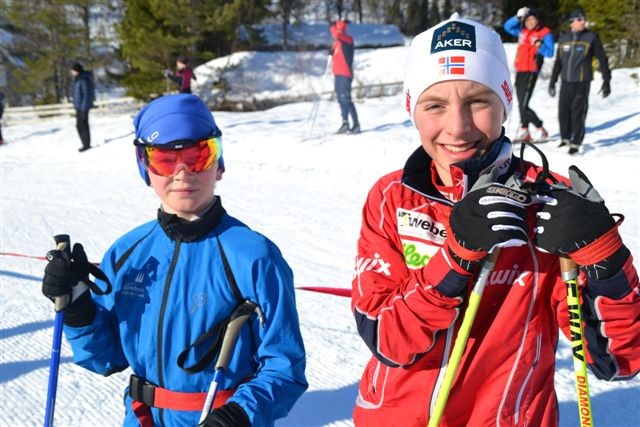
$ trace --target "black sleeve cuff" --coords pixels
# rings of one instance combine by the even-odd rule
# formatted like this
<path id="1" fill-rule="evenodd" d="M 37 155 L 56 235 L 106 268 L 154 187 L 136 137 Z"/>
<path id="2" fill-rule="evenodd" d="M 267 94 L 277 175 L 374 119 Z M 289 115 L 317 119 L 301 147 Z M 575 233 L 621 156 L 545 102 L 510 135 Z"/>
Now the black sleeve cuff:
<path id="1" fill-rule="evenodd" d="M 630 254 L 630 252 L 626 246 L 622 245 L 617 251 L 610 256 L 594 264 L 581 267 L 582 271 L 587 275 L 589 279 L 598 281 L 608 279 L 614 276 L 622 269 Z"/>
<path id="2" fill-rule="evenodd" d="M 86 291 L 75 301 L 72 302 L 64 311 L 64 324 L 71 327 L 82 327 L 90 325 L 95 318 L 96 310 L 95 304 L 91 296 L 91 292 Z"/>
<path id="3" fill-rule="evenodd" d="M 251 427 L 251 423 L 247 414 L 241 406 L 234 402 L 230 402 L 215 410 L 205 418 L 205 420 L 202 425 L 205 427 Z"/>

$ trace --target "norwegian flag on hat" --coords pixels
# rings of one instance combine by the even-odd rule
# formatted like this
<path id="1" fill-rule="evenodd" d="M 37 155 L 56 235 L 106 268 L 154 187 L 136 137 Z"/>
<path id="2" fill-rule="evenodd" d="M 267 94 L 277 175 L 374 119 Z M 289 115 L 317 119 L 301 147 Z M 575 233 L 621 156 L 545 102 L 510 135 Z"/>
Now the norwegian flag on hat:
<path id="1" fill-rule="evenodd" d="M 446 56 L 438 59 L 438 61 L 440 68 L 439 72 L 441 75 L 450 74 L 461 75 L 465 74 L 465 56 Z"/>

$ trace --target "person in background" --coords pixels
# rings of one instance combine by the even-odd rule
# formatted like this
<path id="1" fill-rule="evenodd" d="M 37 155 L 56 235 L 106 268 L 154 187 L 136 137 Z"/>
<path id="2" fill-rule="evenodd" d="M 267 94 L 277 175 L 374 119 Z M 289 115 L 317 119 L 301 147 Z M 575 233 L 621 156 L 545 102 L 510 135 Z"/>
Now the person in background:
<path id="1" fill-rule="evenodd" d="M 201 425 L 212 427 L 274 426 L 274 420 L 285 416 L 308 386 L 305 377 L 305 351 L 299 327 L 292 271 L 275 244 L 228 213 L 214 191 L 224 172 L 221 132 L 206 105 L 196 95 L 174 94 L 160 97 L 143 107 L 134 119 L 135 149 L 140 175 L 161 200 L 157 218 L 130 231 L 116 241 L 106 253 L 100 265 L 104 277 L 94 283 L 88 281 L 90 266 L 82 246 L 76 243 L 70 255 L 58 250 L 50 251 L 42 286 L 43 295 L 52 298 L 68 295 L 71 301 L 64 311 L 64 333 L 73 350 L 75 363 L 101 375 L 108 375 L 130 368 L 133 374 L 124 398 L 126 407 L 124 426 L 194 426 L 198 423 L 220 350 L 221 338 L 232 313 L 247 307 L 249 318 L 241 329 L 223 379 L 219 384 L 213 410 Z M 107 292 L 107 283 L 112 284 L 112 292 L 101 295 L 85 283 Z"/>
<path id="2" fill-rule="evenodd" d="M 518 38 L 518 46 L 515 59 L 515 67 L 516 71 L 515 84 L 516 95 L 518 99 L 521 127 L 516 137 L 516 141 L 528 141 L 541 142 L 547 140 L 548 132 L 543 126 L 543 122 L 529 105 L 545 57 L 552 58 L 554 53 L 554 39 L 551 30 L 547 27 L 542 25 L 540 12 L 535 8 L 523 7 L 518 10 L 516 15 L 505 21 L 503 28 L 509 34 Z M 534 125 L 536 129 L 532 136 L 529 131 L 529 123 Z"/>
<path id="3" fill-rule="evenodd" d="M 607 98 L 611 92 L 610 84 L 611 74 L 608 63 L 608 58 L 598 34 L 585 28 L 588 20 L 583 9 L 577 8 L 569 14 L 570 30 L 560 37 L 548 89 L 550 96 L 554 97 L 556 93 L 555 85 L 560 76 L 562 80 L 558 106 L 558 113 L 561 141 L 558 147 L 569 146 L 570 155 L 578 153 L 585 134 L 585 126 L 591 81 L 593 80 L 593 61 L 594 57 L 598 60 L 603 80 L 600 92 L 603 98 Z"/>
<path id="4" fill-rule="evenodd" d="M 164 70 L 165 77 L 170 79 L 177 84 L 179 93 L 185 93 L 189 94 L 192 93 L 191 86 L 191 80 L 197 80 L 196 76 L 192 69 L 188 65 L 188 60 L 186 56 L 179 56 L 176 60 L 176 70 L 174 74 L 169 70 Z"/>
<path id="5" fill-rule="evenodd" d="M 90 71 L 86 71 L 80 63 L 74 63 L 71 68 L 71 74 L 74 78 L 72 90 L 73 104 L 76 114 L 76 126 L 82 145 L 77 151 L 82 152 L 91 149 L 91 137 L 89 123 L 89 109 L 94 108 L 95 94 L 95 87 L 93 79 L 93 75 Z"/>
<path id="6" fill-rule="evenodd" d="M 353 38 L 347 34 L 347 22 L 343 20 L 339 20 L 330 26 L 330 32 L 334 41 L 331 49 L 332 67 L 332 72 L 334 75 L 334 88 L 341 113 L 342 123 L 341 127 L 337 131 L 338 134 L 349 133 L 356 134 L 360 132 L 360 127 L 357 112 L 351 96 L 351 88 L 354 74 L 353 71 L 354 47 Z M 352 126 L 349 126 L 349 115 L 351 118 Z"/>
<path id="7" fill-rule="evenodd" d="M 381 177 L 371 188 L 362 211 L 362 223 L 352 285 L 352 308 L 358 331 L 372 354 L 361 378 L 353 416 L 355 426 L 426 426 L 431 416 L 442 378 L 471 290 L 478 279 L 481 260 L 498 249 L 498 259 L 488 279 L 439 426 L 558 426 L 559 411 L 554 385 L 555 357 L 560 330 L 569 337 L 569 317 L 566 285 L 560 275 L 559 256 L 570 257 L 580 265 L 587 361 L 595 377 L 609 381 L 630 379 L 640 371 L 640 285 L 630 252 L 622 242 L 616 221 L 582 172 L 571 166 L 568 179 L 516 156 L 502 126 L 512 107 L 511 75 L 501 37 L 485 25 L 456 15 L 415 37 L 407 52 L 404 81 L 405 107 L 422 143 L 408 158 L 404 168 Z"/>
<path id="8" fill-rule="evenodd" d="M 3 115 L 4 109 L 4 98 L 5 96 L 3 92 L 0 92 L 0 145 L 4 144 L 3 135 L 2 137 L 1 120 Z"/>

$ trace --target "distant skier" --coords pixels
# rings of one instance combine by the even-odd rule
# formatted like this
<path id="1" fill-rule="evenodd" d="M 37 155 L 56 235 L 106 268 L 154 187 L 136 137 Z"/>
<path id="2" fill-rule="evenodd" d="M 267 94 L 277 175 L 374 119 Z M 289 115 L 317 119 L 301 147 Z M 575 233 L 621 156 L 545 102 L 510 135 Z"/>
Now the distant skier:
<path id="1" fill-rule="evenodd" d="M 550 96 L 554 97 L 556 93 L 555 85 L 560 76 L 562 80 L 558 106 L 558 111 L 561 141 L 559 147 L 569 146 L 569 154 L 577 154 L 585 136 L 585 126 L 591 82 L 593 78 L 593 61 L 594 57 L 598 60 L 603 80 L 600 92 L 603 98 L 608 97 L 611 91 L 610 86 L 611 74 L 608 63 L 608 58 L 598 34 L 586 28 L 587 18 L 585 13 L 582 9 L 578 8 L 569 15 L 570 30 L 561 36 L 558 43 L 558 47 L 548 89 Z"/>
<path id="2" fill-rule="evenodd" d="M 176 60 L 176 70 L 174 74 L 169 70 L 164 70 L 164 75 L 175 83 L 178 87 L 179 93 L 185 93 L 189 94 L 192 93 L 191 84 L 191 80 L 198 80 L 195 74 L 188 64 L 188 60 L 186 56 L 179 56 Z"/>
<path id="3" fill-rule="evenodd" d="M 353 78 L 353 69 L 354 47 L 353 38 L 347 34 L 347 21 L 339 20 L 330 26 L 330 32 L 334 40 L 331 51 L 332 59 L 332 71 L 334 75 L 334 86 L 337 99 L 341 112 L 342 124 L 337 132 L 338 134 L 347 133 L 356 134 L 360 132 L 360 127 L 357 112 L 351 96 L 351 89 Z M 351 117 L 352 127 L 349 126 L 349 117 Z"/>
<path id="4" fill-rule="evenodd" d="M 540 12 L 535 8 L 523 7 L 518 10 L 516 15 L 504 22 L 504 30 L 511 35 L 518 38 L 518 46 L 515 61 L 516 76 L 515 81 L 515 89 L 519 107 L 521 128 L 515 139 L 520 142 L 525 141 L 543 142 L 548 138 L 548 132 L 543 126 L 543 122 L 529 105 L 545 57 L 552 58 L 554 53 L 554 39 L 551 30 L 547 27 L 542 25 Z M 537 128 L 532 136 L 529 131 L 530 122 Z"/>
<path id="5" fill-rule="evenodd" d="M 232 313 L 249 301 L 259 307 L 242 328 L 214 403 L 215 410 L 206 417 L 203 426 L 218 427 L 274 426 L 274 419 L 284 417 L 307 387 L 305 376 L 305 354 L 296 307 L 292 271 L 275 244 L 227 213 L 214 190 L 224 171 L 220 130 L 206 106 L 195 95 L 177 94 L 159 97 L 142 108 L 134 120 L 136 150 L 139 171 L 145 183 L 153 188 L 161 202 L 155 219 L 130 231 L 115 242 L 105 255 L 100 266 L 113 286 L 111 294 L 99 296 L 87 289 L 89 266 L 82 245 L 76 244 L 70 257 L 59 251 L 50 251 L 41 289 L 48 298 L 68 295 L 71 301 L 64 312 L 64 331 L 73 351 L 75 363 L 104 376 L 130 368 L 133 373 L 125 397 L 124 426 L 196 426 L 202 411 L 225 329 Z M 106 281 L 96 280 L 103 290 Z"/>
<path id="6" fill-rule="evenodd" d="M 640 372 L 640 285 L 630 252 L 621 240 L 617 222 L 582 172 L 571 166 L 568 179 L 513 155 L 513 148 L 502 127 L 512 107 L 511 73 L 500 35 L 478 22 L 455 15 L 413 38 L 406 55 L 404 83 L 405 107 L 422 143 L 407 160 L 404 168 L 381 177 L 372 187 L 364 204 L 352 286 L 352 308 L 359 334 L 373 355 L 363 371 L 352 419 L 357 427 L 426 426 L 432 416 L 438 390 L 467 306 L 478 301 L 478 310 L 452 384 L 439 426 L 557 426 L 559 414 L 554 382 L 555 358 L 560 329 L 569 338 L 570 317 L 567 302 L 567 286 L 560 276 L 559 256 L 569 257 L 580 265 L 587 361 L 595 377 L 606 380 L 629 380 Z M 480 301 L 469 295 L 478 278 L 481 261 L 500 247 L 499 255 Z"/>
<path id="7" fill-rule="evenodd" d="M 89 109 L 94 108 L 95 94 L 95 85 L 92 72 L 84 70 L 83 66 L 79 63 L 74 63 L 71 68 L 71 73 L 74 78 L 72 90 L 73 104 L 76 114 L 76 126 L 82 145 L 77 151 L 82 152 L 91 149 L 91 137 L 89 123 Z"/>

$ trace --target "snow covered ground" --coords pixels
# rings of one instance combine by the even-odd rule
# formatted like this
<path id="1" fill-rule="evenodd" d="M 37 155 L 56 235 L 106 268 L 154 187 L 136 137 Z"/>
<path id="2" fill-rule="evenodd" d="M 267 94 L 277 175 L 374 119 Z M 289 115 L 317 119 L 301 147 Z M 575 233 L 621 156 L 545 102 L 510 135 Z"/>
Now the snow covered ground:
<path id="1" fill-rule="evenodd" d="M 321 99 L 312 138 L 306 140 L 312 103 L 298 103 L 253 113 L 213 113 L 222 130 L 227 171 L 217 189 L 227 210 L 277 243 L 294 270 L 297 286 L 310 285 L 350 288 L 362 208 L 368 189 L 380 175 L 402 167 L 406 158 L 418 145 L 416 133 L 406 116 L 400 96 L 362 100 L 356 104 L 364 132 L 356 136 L 332 135 L 340 123 L 337 103 Z M 132 116 L 113 116 L 90 117 L 94 149 L 80 155 L 74 118 L 60 118 L 2 128 L 7 145 L 0 147 L 0 252 L 42 257 L 53 245 L 52 235 L 63 233 L 84 244 L 89 258 L 96 261 L 116 238 L 133 227 L 154 217 L 159 201 L 138 176 L 131 142 Z M 52 304 L 40 294 L 40 283 L 45 262 L 31 258 L 0 255 L 0 426 L 34 426 L 43 424 L 54 316 Z M 555 141 L 542 146 L 553 170 L 565 173 L 571 163 L 580 166 L 604 197 L 611 211 L 627 214 L 620 230 L 640 269 L 640 199 L 637 170 L 640 158 L 639 68 L 613 71 L 612 95 L 604 100 L 596 93 L 602 81 L 594 80 L 583 154 L 571 158 Z M 279 426 L 352 426 L 351 415 L 360 375 L 369 354 L 357 334 L 347 298 L 299 290 L 296 295 L 308 358 L 307 372 L 310 388 Z M 63 341 L 55 419 L 58 426 L 121 425 L 123 390 L 128 381 L 128 371 L 104 379 L 72 364 L 69 346 Z M 640 415 L 640 379 L 618 383 L 601 382 L 590 377 L 596 426 L 637 426 Z M 578 425 L 570 347 L 564 339 L 558 351 L 556 382 L 562 427 Z M 544 74 L 530 104 L 542 117 L 552 137 L 558 138 L 557 101 L 547 96 Z M 388 81 L 400 81 L 403 76 L 379 71 L 373 66 L 358 71 Z M 519 125 L 517 112 L 505 124 L 511 136 Z M 120 137 L 104 144 L 105 138 Z"/>

